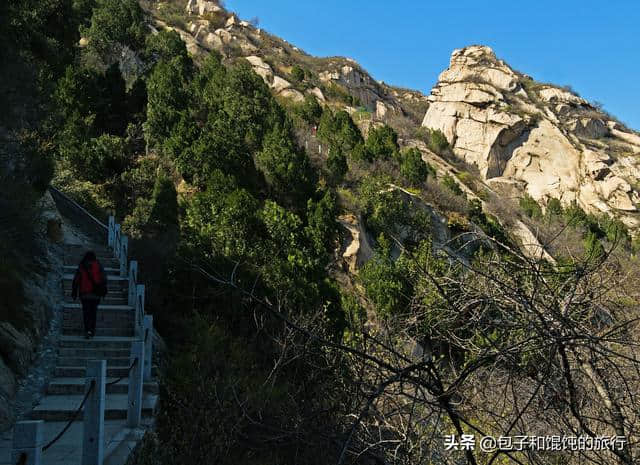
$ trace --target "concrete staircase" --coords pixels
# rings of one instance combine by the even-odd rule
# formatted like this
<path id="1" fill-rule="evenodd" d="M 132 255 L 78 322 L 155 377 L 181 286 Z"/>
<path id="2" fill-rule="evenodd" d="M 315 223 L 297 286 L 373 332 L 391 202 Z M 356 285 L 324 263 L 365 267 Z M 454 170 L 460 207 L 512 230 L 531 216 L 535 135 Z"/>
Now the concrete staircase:
<path id="1" fill-rule="evenodd" d="M 120 277 L 118 261 L 106 247 L 93 247 L 108 276 L 108 294 L 101 302 L 98 308 L 96 335 L 93 339 L 85 340 L 81 304 L 71 298 L 72 281 L 78 264 L 86 251 L 86 247 L 75 245 L 66 245 L 64 258 L 65 272 L 63 280 L 64 293 L 63 322 L 58 348 L 54 378 L 48 383 L 47 394 L 31 413 L 31 420 L 64 421 L 71 419 L 84 396 L 86 363 L 90 360 L 107 360 L 107 384 L 129 373 L 131 344 L 135 339 L 135 324 L 134 309 L 127 304 L 127 278 Z M 126 378 L 114 385 L 107 386 L 105 420 L 127 419 L 127 399 L 128 379 Z M 152 369 L 153 380 L 144 383 L 142 416 L 150 418 L 154 415 L 157 404 L 158 383 L 155 378 L 157 369 L 154 365 Z"/>

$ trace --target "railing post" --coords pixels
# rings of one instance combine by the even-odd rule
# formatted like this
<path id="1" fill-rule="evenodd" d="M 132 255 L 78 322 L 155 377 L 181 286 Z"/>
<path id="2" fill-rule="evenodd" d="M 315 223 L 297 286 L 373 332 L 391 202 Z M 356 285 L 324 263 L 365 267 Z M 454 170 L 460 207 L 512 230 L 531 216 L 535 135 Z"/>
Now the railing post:
<path id="1" fill-rule="evenodd" d="M 144 361 L 144 380 L 147 381 L 151 379 L 152 371 L 153 338 L 153 315 L 145 315 L 143 322 L 143 337 L 145 354 Z"/>
<path id="2" fill-rule="evenodd" d="M 142 329 L 144 312 L 145 298 L 145 286 L 140 284 L 136 285 L 135 310 L 135 330 L 137 338 L 143 338 Z"/>
<path id="3" fill-rule="evenodd" d="M 135 428 L 140 425 L 142 413 L 143 374 L 144 356 L 144 341 L 141 340 L 132 342 L 130 359 L 131 363 L 137 359 L 136 365 L 132 368 L 129 378 L 128 397 L 127 427 Z"/>
<path id="4" fill-rule="evenodd" d="M 84 425 L 83 430 L 83 444 L 82 465 L 102 465 L 104 456 L 104 425 L 106 366 L 106 360 L 90 360 L 87 364 L 87 377 L 85 383 L 85 395 L 91 387 L 94 382 L 95 384 L 92 391 L 89 395 L 84 407 L 83 420 Z"/>
<path id="5" fill-rule="evenodd" d="M 112 215 L 110 215 L 108 221 L 108 246 L 113 247 L 114 243 L 114 237 L 115 217 Z"/>
<path id="6" fill-rule="evenodd" d="M 138 265 L 137 261 L 131 261 L 129 265 L 129 272 L 128 295 L 128 305 L 134 307 L 135 307 L 136 286 L 138 270 Z"/>
<path id="7" fill-rule="evenodd" d="M 120 226 L 119 224 L 115 224 L 114 229 L 114 243 L 113 247 L 114 257 L 118 259 L 119 259 L 121 250 L 120 249 Z"/>
<path id="8" fill-rule="evenodd" d="M 26 465 L 41 465 L 41 458 L 43 442 L 43 433 L 44 421 L 40 420 L 36 421 L 24 421 L 18 422 L 14 425 L 13 438 L 13 446 L 11 458 L 11 463 L 14 464 L 20 463 Z M 21 462 L 18 461 L 22 458 Z"/>
<path id="9" fill-rule="evenodd" d="M 120 273 L 121 277 L 126 277 L 127 273 L 128 248 L 128 236 L 122 236 L 121 239 L 120 255 L 119 259 L 120 265 Z"/>

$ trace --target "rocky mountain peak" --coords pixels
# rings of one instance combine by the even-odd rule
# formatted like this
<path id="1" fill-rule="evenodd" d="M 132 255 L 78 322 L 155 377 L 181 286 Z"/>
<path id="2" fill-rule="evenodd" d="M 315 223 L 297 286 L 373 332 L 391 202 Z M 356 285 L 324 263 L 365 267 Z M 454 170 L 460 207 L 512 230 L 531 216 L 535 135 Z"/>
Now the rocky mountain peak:
<path id="1" fill-rule="evenodd" d="M 640 150 L 640 136 L 627 128 L 568 88 L 537 82 L 530 77 L 516 71 L 497 57 L 491 48 L 484 46 L 472 46 L 452 51 L 449 68 L 442 72 L 428 99 L 430 103 L 422 126 L 443 131 L 457 157 L 477 166 L 484 179 L 495 189 L 515 197 L 527 193 L 543 204 L 551 198 L 557 198 L 564 204 L 576 203 L 588 212 L 606 213 L 619 217 L 632 229 L 640 226 L 638 211 L 640 196 L 634 186 L 640 176 L 640 165 L 636 157 Z"/>

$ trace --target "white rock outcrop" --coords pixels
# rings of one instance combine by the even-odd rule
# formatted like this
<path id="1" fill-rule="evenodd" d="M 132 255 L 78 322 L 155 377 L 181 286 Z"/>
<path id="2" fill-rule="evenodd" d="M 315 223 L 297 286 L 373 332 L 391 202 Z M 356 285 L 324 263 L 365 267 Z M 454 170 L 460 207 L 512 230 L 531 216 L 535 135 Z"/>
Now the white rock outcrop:
<path id="1" fill-rule="evenodd" d="M 203 0 L 189 0 L 186 7 L 186 13 L 193 15 L 204 15 L 208 13 L 214 13 L 222 11 L 222 9 L 216 2 Z"/>
<path id="2" fill-rule="evenodd" d="M 627 224 L 638 224 L 637 214 L 640 198 L 629 180 L 640 175 L 640 162 L 631 157 L 612 157 L 607 150 L 614 144 L 616 152 L 640 153 L 640 136 L 627 130 L 568 89 L 539 84 L 512 69 L 487 46 L 474 46 L 453 51 L 448 69 L 443 72 L 428 98 L 430 103 L 423 121 L 423 127 L 441 131 L 458 157 L 478 167 L 483 177 L 497 186 L 521 186 L 534 198 L 541 201 L 553 197 L 567 204 L 575 201 L 586 211 L 616 213 Z"/>

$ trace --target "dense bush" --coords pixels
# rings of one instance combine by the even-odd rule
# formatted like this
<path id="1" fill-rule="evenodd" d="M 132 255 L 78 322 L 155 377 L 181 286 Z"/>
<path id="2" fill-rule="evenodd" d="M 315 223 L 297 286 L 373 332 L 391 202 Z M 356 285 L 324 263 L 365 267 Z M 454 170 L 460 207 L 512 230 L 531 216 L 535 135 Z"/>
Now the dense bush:
<path id="1" fill-rule="evenodd" d="M 435 174 L 433 168 L 426 162 L 422 160 L 422 153 L 417 149 L 413 148 L 405 151 L 401 155 L 400 171 L 403 177 L 405 177 L 411 185 L 416 186 L 425 182 L 430 174 Z"/>
<path id="2" fill-rule="evenodd" d="M 398 134 L 390 127 L 385 125 L 377 128 L 371 128 L 367 137 L 366 144 L 366 148 L 373 158 L 389 159 L 395 156 L 399 149 L 398 140 Z"/>
<path id="3" fill-rule="evenodd" d="M 294 81 L 301 82 L 303 81 L 305 77 L 305 73 L 303 69 L 299 66 L 295 64 L 292 68 L 291 73 L 291 77 L 292 77 Z"/>
<path id="4" fill-rule="evenodd" d="M 454 178 L 448 174 L 446 174 L 441 180 L 442 185 L 446 187 L 448 189 L 455 194 L 461 196 L 464 194 L 462 190 Z"/>
<path id="5" fill-rule="evenodd" d="M 542 210 L 538 202 L 529 195 L 525 194 L 519 201 L 520 207 L 525 214 L 526 215 L 531 218 L 542 218 Z"/>
<path id="6" fill-rule="evenodd" d="M 96 0 L 96 6 L 93 10 L 93 14 L 91 18 L 91 25 L 83 32 L 89 41 L 89 49 L 97 54 L 105 65 L 110 65 L 113 61 L 117 60 L 117 56 L 125 46 L 135 50 L 142 50 L 147 32 L 142 10 L 137 0 Z"/>
<path id="7" fill-rule="evenodd" d="M 317 133 L 320 140 L 328 144 L 331 148 L 340 150 L 344 153 L 350 153 L 355 147 L 364 142 L 360 131 L 346 111 L 340 111 L 333 113 L 329 108 L 325 108 L 320 119 Z"/>
<path id="8" fill-rule="evenodd" d="M 446 137 L 443 132 L 437 129 L 432 129 L 434 130 L 429 130 L 429 141 L 428 145 L 430 149 L 434 152 L 438 154 L 444 154 L 449 148 L 449 143 Z"/>

